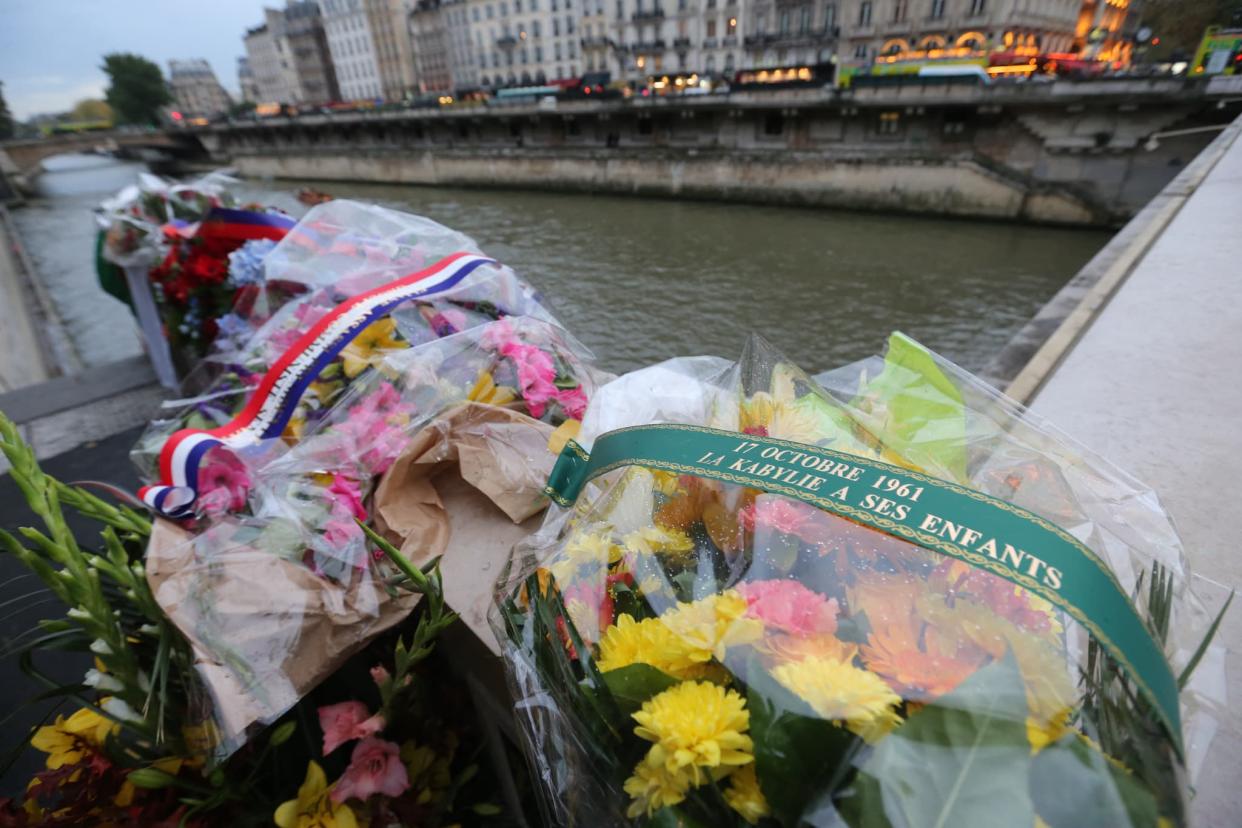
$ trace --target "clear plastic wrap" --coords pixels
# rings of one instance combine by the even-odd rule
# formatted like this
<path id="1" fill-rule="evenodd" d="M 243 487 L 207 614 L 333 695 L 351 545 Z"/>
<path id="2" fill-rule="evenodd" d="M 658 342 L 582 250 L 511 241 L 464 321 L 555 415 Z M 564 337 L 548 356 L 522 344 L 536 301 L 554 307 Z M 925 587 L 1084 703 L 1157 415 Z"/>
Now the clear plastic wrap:
<path id="1" fill-rule="evenodd" d="M 546 506 L 541 484 L 556 457 L 547 442 L 557 428 L 582 418 L 590 395 L 608 377 L 594 370 L 590 353 L 556 325 L 528 286 L 500 265 L 486 263 L 437 296 L 393 305 L 370 321 L 289 400 L 293 414 L 281 436 L 208 448 L 198 465 L 194 509 L 180 528 L 164 523 L 147 550 L 147 570 L 157 602 L 194 646 L 197 666 L 213 699 L 214 753 L 225 757 L 244 743 L 254 728 L 268 725 L 365 643 L 406 616 L 417 600 L 391 588 L 392 566 L 368 540 L 359 522 L 388 534 L 419 562 L 445 551 L 450 528 L 429 473 L 459 463 L 462 477 L 497 506 L 488 519 L 517 524 Z M 418 217 L 334 202 L 316 210 L 305 220 L 328 264 L 302 250 L 304 232 L 291 232 L 264 261 L 269 273 L 306 287 L 258 325 L 209 394 L 143 435 L 133 455 L 153 482 L 171 456 L 165 441 L 178 429 L 222 425 L 263 388 L 253 379 L 292 355 L 307 328 L 350 300 L 476 246 L 466 237 Z M 430 471 L 420 483 L 409 467 L 418 463 Z M 401 238 L 378 253 L 378 237 Z M 340 242 L 344 236 L 371 239 L 366 245 Z M 342 277 L 330 283 L 326 266 Z"/>
<path id="2" fill-rule="evenodd" d="M 824 478 L 826 496 L 863 504 L 854 521 L 781 486 L 753 483 L 773 467 L 729 460 L 719 475 L 720 455 L 695 452 L 697 465 L 617 462 L 600 468 L 569 508 L 549 510 L 538 533 L 516 548 L 491 618 L 503 646 L 532 765 L 543 786 L 546 822 L 560 824 L 912 826 L 1186 826 L 1187 770 L 1203 758 L 1223 697 L 1223 658 L 1199 649 L 1219 610 L 1196 595 L 1176 533 L 1152 492 L 960 369 L 896 334 L 886 355 L 812 379 L 755 338 L 737 363 L 709 357 L 677 359 L 623 376 L 599 390 L 563 463 L 649 424 L 675 424 L 688 440 L 708 430 L 764 457 L 793 457 Z M 1071 577 L 1040 560 L 1044 547 L 1014 548 L 940 516 L 919 514 L 933 488 L 1016 516 L 1088 551 L 1091 566 L 1101 560 L 1165 670 L 1176 676 L 1198 663 L 1200 671 L 1180 695 L 1181 727 L 1171 726 L 1114 651 L 1076 616 L 1045 599 Z M 923 537 L 936 532 L 1020 568 L 1038 588 L 931 547 Z M 862 466 L 887 473 L 863 479 L 853 473 Z M 926 533 L 905 533 L 909 514 Z M 861 478 L 868 494 L 845 492 Z"/>
<path id="3" fill-rule="evenodd" d="M 148 173 L 140 173 L 137 184 L 127 187 L 102 203 L 96 212 L 96 224 L 105 235 L 101 253 L 109 261 L 121 267 L 150 267 L 164 257 L 168 244 L 163 232 L 164 225 L 174 221 L 189 222 L 199 221 L 212 207 L 232 207 L 236 201 L 228 189 L 237 183 L 235 179 L 218 172 L 212 172 L 192 182 L 178 184 Z"/>

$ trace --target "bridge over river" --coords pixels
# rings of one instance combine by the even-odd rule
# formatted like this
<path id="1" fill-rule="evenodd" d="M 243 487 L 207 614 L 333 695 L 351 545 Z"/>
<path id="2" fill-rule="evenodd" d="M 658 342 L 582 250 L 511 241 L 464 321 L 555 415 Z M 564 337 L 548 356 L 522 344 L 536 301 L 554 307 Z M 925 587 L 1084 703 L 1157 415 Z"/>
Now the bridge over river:
<path id="1" fill-rule="evenodd" d="M 511 105 L 495 102 L 385 111 L 313 114 L 218 124 L 191 131 L 214 157 L 250 175 L 286 178 L 613 192 L 1012 219 L 1065 224 L 1115 226 L 1132 216 L 1173 178 L 1238 111 L 1242 78 L 1196 79 L 1164 78 L 980 85 L 945 80 L 900 79 L 875 86 L 604 100 L 542 100 Z"/>

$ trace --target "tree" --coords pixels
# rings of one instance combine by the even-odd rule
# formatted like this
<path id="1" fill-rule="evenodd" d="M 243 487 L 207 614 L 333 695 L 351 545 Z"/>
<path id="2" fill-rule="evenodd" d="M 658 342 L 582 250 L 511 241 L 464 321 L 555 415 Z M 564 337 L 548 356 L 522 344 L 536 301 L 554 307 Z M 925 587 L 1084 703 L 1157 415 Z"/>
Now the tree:
<path id="1" fill-rule="evenodd" d="M 71 119 L 76 122 L 86 122 L 107 121 L 111 122 L 114 118 L 113 110 L 106 102 L 96 99 L 84 99 L 77 102 L 71 112 Z"/>
<path id="2" fill-rule="evenodd" d="M 160 69 L 156 64 L 140 56 L 127 53 L 112 53 L 104 56 L 103 70 L 109 77 L 110 83 L 105 99 L 121 123 L 157 125 L 160 108 L 169 103 L 172 99 Z"/>
<path id="3" fill-rule="evenodd" d="M 15 130 L 14 122 L 3 94 L 3 83 L 0 81 L 0 140 L 5 140 L 13 137 Z"/>

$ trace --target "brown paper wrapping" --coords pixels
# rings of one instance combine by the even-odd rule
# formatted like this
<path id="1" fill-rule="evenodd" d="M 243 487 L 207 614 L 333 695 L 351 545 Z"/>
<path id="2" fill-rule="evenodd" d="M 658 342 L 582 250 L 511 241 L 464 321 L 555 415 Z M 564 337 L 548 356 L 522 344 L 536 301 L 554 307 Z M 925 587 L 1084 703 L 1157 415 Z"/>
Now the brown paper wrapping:
<path id="1" fill-rule="evenodd" d="M 348 587 L 322 578 L 301 563 L 246 544 L 246 533 L 238 529 L 231 542 L 213 538 L 211 560 L 202 559 L 192 535 L 169 521 L 158 520 L 147 549 L 146 576 L 161 607 L 192 644 L 197 667 L 212 698 L 222 754 L 228 754 L 246 740 L 250 727 L 272 722 L 370 640 L 406 618 L 420 597 L 403 591 L 394 598 L 364 570 Z M 535 517 L 547 504 L 541 492 L 555 459 L 546 446 L 551 427 L 516 411 L 469 402 L 452 409 L 423 428 L 378 484 L 372 512 L 377 526 L 418 565 L 440 554 L 447 602 L 494 655 L 499 651 L 486 620 L 494 580 L 514 544 L 534 529 Z M 229 526 L 217 526 L 210 531 L 227 534 Z"/>

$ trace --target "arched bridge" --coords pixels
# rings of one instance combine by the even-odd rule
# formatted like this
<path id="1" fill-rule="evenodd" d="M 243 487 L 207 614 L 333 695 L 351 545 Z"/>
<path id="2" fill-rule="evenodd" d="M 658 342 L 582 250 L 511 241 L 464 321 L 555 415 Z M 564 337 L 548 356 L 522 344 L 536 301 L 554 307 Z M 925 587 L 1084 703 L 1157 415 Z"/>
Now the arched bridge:
<path id="1" fill-rule="evenodd" d="M 44 159 L 59 154 L 101 151 L 120 155 L 135 154 L 142 150 L 153 150 L 178 157 L 203 152 L 196 136 L 166 132 L 134 132 L 96 131 L 52 136 L 38 139 L 0 142 L 0 173 L 6 173 L 19 181 L 28 180 L 39 173 Z"/>

